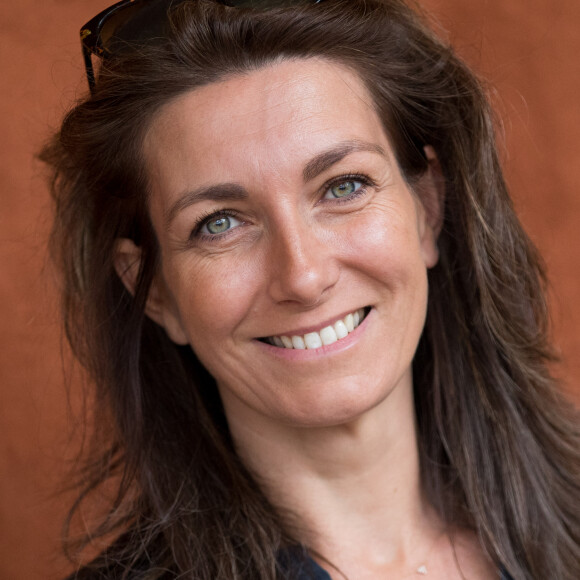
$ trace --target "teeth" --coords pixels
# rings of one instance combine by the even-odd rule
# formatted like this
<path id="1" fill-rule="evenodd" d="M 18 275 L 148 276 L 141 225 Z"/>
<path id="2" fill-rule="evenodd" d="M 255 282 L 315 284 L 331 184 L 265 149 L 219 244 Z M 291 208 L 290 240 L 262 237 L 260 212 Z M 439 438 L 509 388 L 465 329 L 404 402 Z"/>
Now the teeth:
<path id="1" fill-rule="evenodd" d="M 334 328 L 336 335 L 337 339 L 341 339 L 346 337 L 347 336 L 349 332 L 346 325 L 345 324 L 342 320 L 340 320 L 335 323 Z"/>
<path id="2" fill-rule="evenodd" d="M 355 327 L 354 324 L 354 319 L 353 314 L 349 314 L 345 317 L 344 322 L 346 327 L 349 333 L 353 331 Z"/>
<path id="3" fill-rule="evenodd" d="M 338 340 L 336 332 L 333 326 L 329 326 L 324 328 L 320 331 L 320 337 L 323 345 L 328 345 L 332 344 Z"/>
<path id="4" fill-rule="evenodd" d="M 319 348 L 324 345 L 329 345 L 345 337 L 351 332 L 364 320 L 365 314 L 364 309 L 361 309 L 349 314 L 342 319 L 337 321 L 334 325 L 325 327 L 318 332 L 310 332 L 303 336 L 279 336 L 269 337 L 268 342 L 280 348 L 297 349 L 314 349 Z"/>
<path id="5" fill-rule="evenodd" d="M 304 340 L 307 349 L 314 349 L 318 348 L 322 346 L 322 341 L 319 332 L 312 332 L 304 335 Z"/>

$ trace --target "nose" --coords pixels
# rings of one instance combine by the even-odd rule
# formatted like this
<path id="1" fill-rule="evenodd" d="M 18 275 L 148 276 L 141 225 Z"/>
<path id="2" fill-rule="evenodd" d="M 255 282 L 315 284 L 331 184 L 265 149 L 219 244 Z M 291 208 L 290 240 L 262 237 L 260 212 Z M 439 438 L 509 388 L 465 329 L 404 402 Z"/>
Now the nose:
<path id="1" fill-rule="evenodd" d="M 317 305 L 337 282 L 340 268 L 330 237 L 298 219 L 287 219 L 285 224 L 278 226 L 270 241 L 268 267 L 270 271 L 270 293 L 273 300 L 278 303 L 294 303 L 309 307 Z"/>

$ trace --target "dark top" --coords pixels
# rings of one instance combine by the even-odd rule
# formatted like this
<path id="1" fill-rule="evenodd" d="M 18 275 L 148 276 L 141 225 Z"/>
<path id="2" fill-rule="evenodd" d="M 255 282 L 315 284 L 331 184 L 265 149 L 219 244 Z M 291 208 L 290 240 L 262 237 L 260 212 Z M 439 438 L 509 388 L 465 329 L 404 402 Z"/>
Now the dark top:
<path id="1" fill-rule="evenodd" d="M 319 565 L 304 552 L 302 548 L 297 548 L 294 550 L 288 550 L 287 552 L 280 554 L 278 559 L 283 569 L 294 572 L 296 580 L 331 580 L 330 574 Z M 498 580 L 514 580 L 505 569 L 501 567 L 498 573 Z"/>
<path id="2" fill-rule="evenodd" d="M 309 567 L 309 569 L 300 574 L 297 578 L 297 580 L 331 580 L 330 575 L 314 561 L 310 561 L 312 562 Z M 499 572 L 499 580 L 513 580 L 506 570 L 502 567 Z"/>

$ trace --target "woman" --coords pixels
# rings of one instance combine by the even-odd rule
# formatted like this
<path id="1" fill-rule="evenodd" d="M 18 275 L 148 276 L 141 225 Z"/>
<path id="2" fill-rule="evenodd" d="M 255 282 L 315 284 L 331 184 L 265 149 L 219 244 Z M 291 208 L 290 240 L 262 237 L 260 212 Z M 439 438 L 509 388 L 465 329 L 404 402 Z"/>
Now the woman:
<path id="1" fill-rule="evenodd" d="M 54 167 L 53 188 L 57 211 L 52 247 L 65 276 L 64 301 L 68 339 L 96 384 L 97 442 L 108 450 L 87 467 L 80 503 L 93 491 L 112 486 L 117 490 L 105 520 L 89 537 L 112 541 L 99 557 L 72 577 L 236 579 L 311 578 L 455 578 L 573 579 L 580 569 L 580 439 L 576 414 L 560 400 L 546 367 L 550 357 L 540 261 L 514 214 L 499 167 L 488 105 L 476 78 L 399 0 L 335 0 L 230 7 L 214 1 L 124 2 L 82 29 L 87 60 L 92 50 L 104 57 L 96 83 L 89 68 L 92 95 L 72 109 L 43 158 Z"/>

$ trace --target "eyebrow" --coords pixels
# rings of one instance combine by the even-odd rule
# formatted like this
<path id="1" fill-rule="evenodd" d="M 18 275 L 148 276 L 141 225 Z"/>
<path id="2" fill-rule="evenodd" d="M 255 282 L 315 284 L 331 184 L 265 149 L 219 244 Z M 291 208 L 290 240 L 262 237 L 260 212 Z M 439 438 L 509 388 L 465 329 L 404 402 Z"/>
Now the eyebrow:
<path id="1" fill-rule="evenodd" d="M 234 183 L 223 183 L 205 187 L 204 186 L 185 193 L 169 208 L 165 215 L 165 222 L 167 227 L 179 213 L 188 207 L 196 203 L 203 201 L 234 201 L 243 200 L 248 197 L 248 193 L 241 185 Z"/>
<path id="2" fill-rule="evenodd" d="M 165 221 L 167 228 L 178 214 L 189 206 L 202 201 L 237 201 L 247 199 L 248 193 L 246 189 L 237 183 L 224 183 L 208 186 L 203 186 L 187 192 L 180 196 L 176 202 L 165 212 Z M 377 144 L 358 140 L 351 140 L 342 142 L 331 148 L 318 154 L 307 163 L 303 170 L 303 181 L 307 183 L 349 155 L 356 152 L 369 152 L 376 153 L 388 160 L 388 157 L 384 149 Z"/>
<path id="3" fill-rule="evenodd" d="M 340 142 L 338 145 L 317 155 L 307 163 L 303 171 L 303 176 L 304 182 L 310 181 L 347 156 L 356 152 L 370 152 L 377 153 L 382 156 L 388 158 L 383 148 L 377 144 L 356 140 Z"/>

